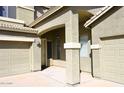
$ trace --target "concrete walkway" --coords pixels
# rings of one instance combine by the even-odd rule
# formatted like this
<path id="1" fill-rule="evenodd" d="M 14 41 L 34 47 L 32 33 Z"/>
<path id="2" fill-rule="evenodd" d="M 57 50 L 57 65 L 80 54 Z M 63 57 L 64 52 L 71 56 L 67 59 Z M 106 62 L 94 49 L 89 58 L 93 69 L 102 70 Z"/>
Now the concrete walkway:
<path id="1" fill-rule="evenodd" d="M 27 73 L 24 74 L 11 76 L 7 77 L 0 78 L 0 86 L 9 87 L 26 87 L 30 86 L 35 87 L 68 87 L 70 86 L 65 83 L 66 80 L 65 75 L 65 68 L 58 67 L 52 66 L 42 71 Z M 124 85 L 123 85 L 116 83 L 108 81 L 95 78 L 92 78 L 90 74 L 88 73 L 86 73 L 82 72 L 81 75 L 81 83 L 75 86 L 76 87 L 119 87 L 124 86 Z"/>

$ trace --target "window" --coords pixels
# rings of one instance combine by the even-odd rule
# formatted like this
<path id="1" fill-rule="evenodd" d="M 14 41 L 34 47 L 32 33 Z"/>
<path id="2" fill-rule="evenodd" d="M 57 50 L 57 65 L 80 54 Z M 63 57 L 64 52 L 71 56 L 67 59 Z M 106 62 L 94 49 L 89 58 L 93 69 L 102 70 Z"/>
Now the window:
<path id="1" fill-rule="evenodd" d="M 88 51 L 88 35 L 81 35 L 80 38 L 81 47 L 80 50 L 80 57 L 88 57 L 89 56 Z"/>
<path id="2" fill-rule="evenodd" d="M 6 6 L 0 6 L 0 16 L 2 16 L 7 17 L 8 15 L 8 7 Z"/>
<path id="3" fill-rule="evenodd" d="M 0 6 L 0 16 L 12 18 L 16 18 L 16 6 Z"/>

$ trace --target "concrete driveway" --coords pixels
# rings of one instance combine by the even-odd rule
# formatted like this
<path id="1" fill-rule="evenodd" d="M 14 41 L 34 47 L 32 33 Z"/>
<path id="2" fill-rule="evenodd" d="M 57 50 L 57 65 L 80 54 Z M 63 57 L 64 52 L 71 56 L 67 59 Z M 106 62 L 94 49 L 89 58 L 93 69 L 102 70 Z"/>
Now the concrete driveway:
<path id="1" fill-rule="evenodd" d="M 53 66 L 50 67 L 42 71 L 27 73 L 19 75 L 17 75 L 6 77 L 0 78 L 0 86 L 9 87 L 26 87 L 30 86 L 35 87 L 66 87 L 70 86 L 65 83 L 66 78 L 65 77 L 65 68 L 64 68 Z M 95 78 L 92 78 L 90 74 L 88 73 L 86 73 L 82 72 L 81 75 L 81 83 L 77 85 L 73 86 L 76 87 L 120 87 L 124 86 L 124 85 L 123 85 L 116 83 L 108 81 Z"/>

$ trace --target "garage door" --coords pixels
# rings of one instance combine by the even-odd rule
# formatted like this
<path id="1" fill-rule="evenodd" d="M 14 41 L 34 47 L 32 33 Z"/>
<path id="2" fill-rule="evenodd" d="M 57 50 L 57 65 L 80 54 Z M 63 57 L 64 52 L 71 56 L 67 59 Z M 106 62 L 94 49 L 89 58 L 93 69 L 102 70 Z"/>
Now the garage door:
<path id="1" fill-rule="evenodd" d="M 102 40 L 102 45 L 101 54 L 100 58 L 101 57 L 100 65 L 101 71 L 101 77 L 105 79 L 120 83 L 123 83 L 124 85 L 124 38 L 116 37 L 117 38 L 113 37 L 115 38 L 110 38 Z"/>
<path id="2" fill-rule="evenodd" d="M 0 41 L 0 76 L 5 76 L 17 74 L 28 72 L 32 71 L 30 69 L 30 49 L 31 43 L 23 42 L 12 42 L 4 41 Z"/>

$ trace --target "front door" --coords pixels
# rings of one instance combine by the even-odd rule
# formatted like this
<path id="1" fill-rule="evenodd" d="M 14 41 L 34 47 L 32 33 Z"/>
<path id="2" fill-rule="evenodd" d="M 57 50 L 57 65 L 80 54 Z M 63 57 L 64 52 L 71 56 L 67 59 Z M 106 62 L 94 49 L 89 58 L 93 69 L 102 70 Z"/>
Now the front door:
<path id="1" fill-rule="evenodd" d="M 52 58 L 52 42 L 51 41 L 47 41 L 47 60 L 48 58 L 47 66 L 51 65 L 50 64 L 50 58 Z"/>
<path id="2" fill-rule="evenodd" d="M 41 41 L 41 68 L 42 70 L 46 68 L 47 64 L 47 40 L 44 38 L 42 38 Z"/>

